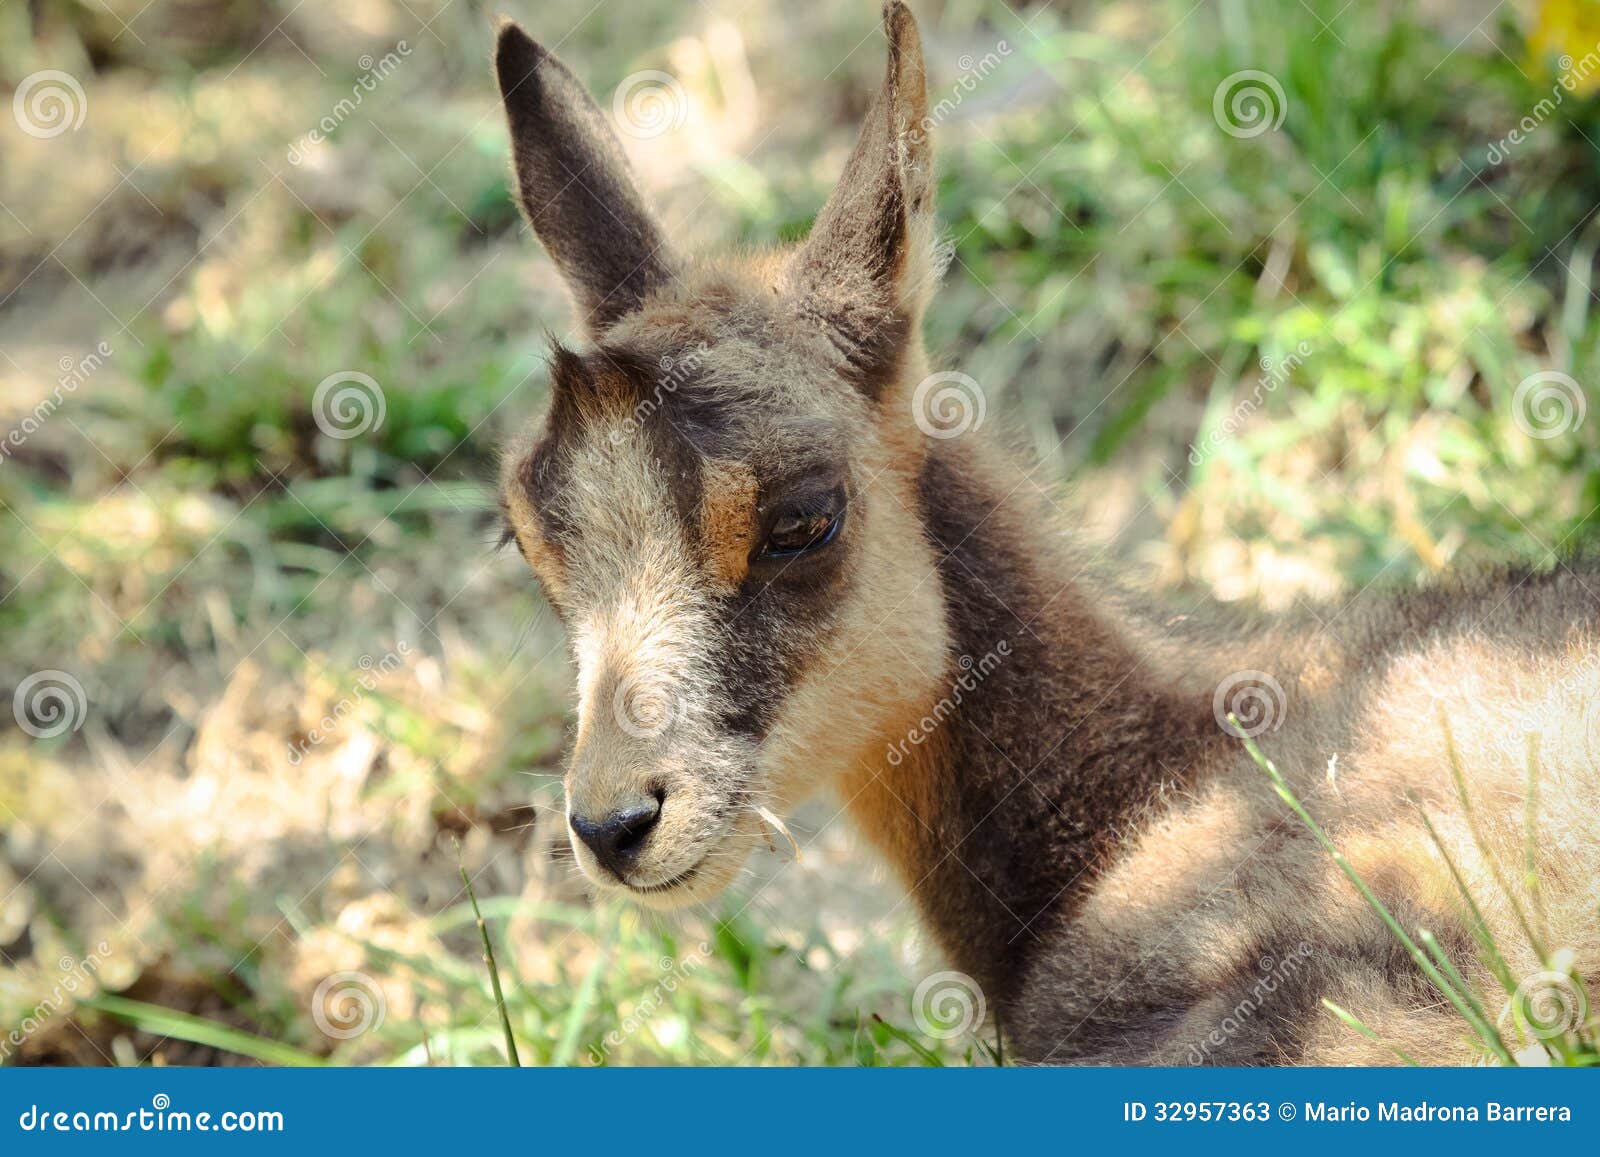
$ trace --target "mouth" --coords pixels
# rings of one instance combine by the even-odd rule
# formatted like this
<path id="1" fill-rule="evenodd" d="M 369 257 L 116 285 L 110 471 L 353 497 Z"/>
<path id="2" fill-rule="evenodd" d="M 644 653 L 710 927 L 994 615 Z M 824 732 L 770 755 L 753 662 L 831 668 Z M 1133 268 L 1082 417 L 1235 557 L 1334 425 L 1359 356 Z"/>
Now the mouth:
<path id="1" fill-rule="evenodd" d="M 641 885 L 624 880 L 623 885 L 630 892 L 643 895 L 659 895 L 684 886 L 695 878 L 710 856 L 706 856 L 685 870 L 665 880 L 653 884 Z"/>

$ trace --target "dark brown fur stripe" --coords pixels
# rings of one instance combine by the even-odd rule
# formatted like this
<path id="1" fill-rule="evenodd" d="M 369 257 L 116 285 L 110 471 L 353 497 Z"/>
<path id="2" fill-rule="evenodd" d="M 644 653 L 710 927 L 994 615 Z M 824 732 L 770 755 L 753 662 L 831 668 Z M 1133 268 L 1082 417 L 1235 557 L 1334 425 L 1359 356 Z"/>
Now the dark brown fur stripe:
<path id="1" fill-rule="evenodd" d="M 921 515 L 926 532 L 940 554 L 939 570 L 955 654 L 978 660 L 1004 639 L 1011 652 L 946 725 L 951 732 L 941 774 L 962 776 L 940 792 L 950 809 L 924 852 L 935 877 L 915 895 L 953 957 L 972 966 L 988 990 L 1001 1000 L 1013 995 L 1043 932 L 1082 895 L 1121 829 L 1167 784 L 1183 783 L 1202 746 L 1220 738 L 1207 706 L 1174 702 L 1139 678 L 1137 660 L 1055 576 L 1044 571 L 1030 548 L 1030 531 L 1008 511 L 996 512 L 1004 494 L 984 484 L 984 474 L 960 442 L 942 444 L 929 454 L 920 478 Z M 1073 655 L 1074 678 L 1051 683 L 1041 680 L 1065 652 Z M 1129 764 L 1128 752 L 1167 751 L 1170 766 Z M 1116 701 L 1104 702 L 1104 687 L 1119 685 Z"/>

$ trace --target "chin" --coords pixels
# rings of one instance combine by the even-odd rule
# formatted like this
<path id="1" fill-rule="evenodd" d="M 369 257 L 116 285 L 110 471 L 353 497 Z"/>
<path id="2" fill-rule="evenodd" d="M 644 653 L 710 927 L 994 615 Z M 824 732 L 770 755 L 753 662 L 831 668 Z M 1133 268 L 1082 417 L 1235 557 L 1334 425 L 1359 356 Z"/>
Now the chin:
<path id="1" fill-rule="evenodd" d="M 709 902 L 715 899 L 727 889 L 738 869 L 737 863 L 730 869 L 720 869 L 714 873 L 708 868 L 697 870 L 691 878 L 669 887 L 648 890 L 625 886 L 618 887 L 614 890 L 640 906 L 659 911 L 671 911 Z"/>
<path id="2" fill-rule="evenodd" d="M 585 852 L 577 851 L 577 858 L 583 874 L 606 896 L 624 898 L 643 907 L 659 911 L 671 911 L 712 901 L 722 894 L 734 881 L 755 845 L 755 839 L 746 833 L 734 831 L 703 846 L 698 859 L 691 859 L 690 866 L 660 884 L 642 886 L 619 881 L 593 861 Z M 648 876 L 652 869 L 643 865 L 637 875 Z"/>

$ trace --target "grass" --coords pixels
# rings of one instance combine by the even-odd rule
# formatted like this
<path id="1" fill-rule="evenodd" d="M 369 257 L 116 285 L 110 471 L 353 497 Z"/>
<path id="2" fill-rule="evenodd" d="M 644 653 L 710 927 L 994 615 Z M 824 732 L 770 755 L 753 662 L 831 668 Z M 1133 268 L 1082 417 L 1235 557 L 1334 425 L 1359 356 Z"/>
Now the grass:
<path id="1" fill-rule="evenodd" d="M 0 1022 L 22 1021 L 61 985 L 59 961 L 111 946 L 93 994 L 31 1035 L 21 1060 L 402 1063 L 578 1063 L 994 1063 L 978 1040 L 930 1040 L 911 1023 L 910 992 L 939 963 L 920 947 L 910 914 L 823 810 L 794 825 L 805 861 L 762 858 L 738 896 L 677 923 L 591 906 L 561 852 L 556 779 L 568 723 L 562 637 L 514 558 L 490 550 L 496 452 L 543 403 L 545 331 L 566 332 L 567 306 L 508 198 L 504 136 L 485 59 L 491 9 L 469 0 L 369 4 L 356 16 L 292 5 L 44 3 L 0 6 L 0 80 L 61 68 L 83 81 L 89 110 L 81 130 L 46 140 L 0 130 L 0 434 L 17 429 L 102 339 L 112 351 L 0 460 L 0 693 L 42 669 L 70 673 L 87 704 L 79 728 L 48 737 L 0 733 Z M 1592 83 L 1578 84 L 1501 163 L 1487 154 L 1558 82 L 1553 60 L 1600 43 L 1557 3 L 1472 30 L 1403 3 L 1359 15 L 1332 0 L 1121 4 L 1092 9 L 931 2 L 922 6 L 932 92 L 956 104 L 938 130 L 942 211 L 957 256 L 927 326 L 938 363 L 979 381 L 991 415 L 1040 459 L 1040 485 L 1077 481 L 1062 509 L 1106 553 L 1170 587 L 1280 603 L 1487 561 L 1547 562 L 1581 540 L 1600 507 L 1600 424 L 1590 417 L 1549 438 L 1530 435 L 1518 388 L 1537 370 L 1597 381 L 1599 324 L 1590 309 L 1600 116 Z M 773 241 L 802 234 L 836 173 L 882 62 L 861 6 L 836 0 L 804 9 L 555 1 L 511 12 L 553 42 L 602 97 L 639 69 L 670 70 L 696 104 L 683 133 L 629 145 L 662 215 L 685 248 Z M 379 383 L 385 418 L 359 437 L 337 438 L 316 423 L 316 386 L 347 371 Z M 319 981 L 358 972 L 387 1015 L 355 1037 L 328 1037 L 309 1014 Z M 1233 136 L 1216 121 L 1217 86 L 1243 69 L 1273 77 L 1275 130 Z M 401 39 L 413 50 L 305 160 L 287 154 Z"/>
<path id="2" fill-rule="evenodd" d="M 472 886 L 471 880 L 463 866 L 460 870 L 462 883 L 472 909 L 483 946 L 483 960 L 489 974 L 495 1006 L 499 1016 L 505 1040 L 507 1063 L 513 1067 L 522 1067 L 509 1017 L 487 925 L 484 919 Z"/>
<path id="3" fill-rule="evenodd" d="M 1468 818 L 1470 834 L 1510 906 L 1538 962 L 1539 971 L 1520 978 L 1515 975 L 1445 842 L 1415 796 L 1411 801 L 1457 887 L 1463 910 L 1471 915 L 1470 928 L 1480 950 L 1478 959 L 1461 965 L 1475 972 L 1480 964 L 1502 987 L 1504 1015 L 1492 1019 L 1486 1010 L 1489 996 L 1466 978 L 1427 927 L 1408 931 L 1351 864 L 1252 737 L 1242 739 L 1246 750 L 1271 781 L 1275 791 L 1336 864 L 1438 992 L 1453 1006 L 1488 1057 L 1500 1064 L 1581 1067 L 1600 1065 L 1600 1041 L 1587 1014 L 1591 1006 L 1583 977 L 1576 969 L 1571 951 L 1551 951 L 1548 936 L 1534 933 L 1525 905 L 1537 904 L 1539 875 L 1530 849 L 1537 846 L 1537 737 L 1530 737 L 1525 833 L 1529 855 L 1520 891 L 1503 876 L 1498 857 L 1476 824 L 1465 777 L 1445 720 L 1441 718 L 1449 751 L 1449 763 L 1463 814 Z M 1415 1065 L 1417 1061 L 1346 1009 L 1324 997 L 1323 1005 L 1355 1032 L 1390 1049 L 1404 1064 Z M 1507 1040 L 1501 1027 L 1508 1018 L 1520 1039 Z"/>
<path id="4" fill-rule="evenodd" d="M 513 957 L 507 964 L 511 980 L 501 989 L 499 967 L 450 956 L 436 959 L 364 942 L 364 970 L 357 983 L 371 993 L 404 988 L 405 998 L 388 997 L 386 1015 L 372 1017 L 362 1032 L 326 1057 L 209 1019 L 111 995 L 95 996 L 83 1008 L 170 1041 L 187 1042 L 272 1064 L 372 1063 L 530 1064 L 753 1063 L 966 1063 L 991 1057 L 970 1040 L 947 1046 L 861 1008 L 885 1003 L 852 978 L 827 975 L 839 958 L 817 943 L 800 958 L 786 958 L 751 939 L 755 929 L 718 925 L 703 948 L 673 935 L 640 929 L 634 914 L 552 910 L 536 914 L 547 923 L 595 940 L 550 937 L 567 950 L 550 976 L 538 980 Z M 488 901 L 480 917 L 469 903 L 445 913 L 434 923 L 442 930 L 471 920 L 490 960 L 489 927 L 530 915 L 515 904 Z M 782 1005 L 780 993 L 804 994 L 809 991 L 812 1021 L 804 1026 Z M 870 961 L 850 964 L 865 972 Z"/>

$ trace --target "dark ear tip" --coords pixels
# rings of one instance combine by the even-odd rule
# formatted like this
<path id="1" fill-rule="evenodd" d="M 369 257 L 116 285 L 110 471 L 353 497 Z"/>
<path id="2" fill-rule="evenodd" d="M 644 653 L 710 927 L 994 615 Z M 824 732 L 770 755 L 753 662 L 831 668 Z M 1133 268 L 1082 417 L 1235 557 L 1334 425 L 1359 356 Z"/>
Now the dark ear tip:
<path id="1" fill-rule="evenodd" d="M 514 19 L 501 15 L 497 20 L 497 53 L 502 54 L 520 49 L 524 51 L 539 53 L 539 46 L 521 27 Z"/>
<path id="2" fill-rule="evenodd" d="M 503 95 L 507 95 L 530 78 L 546 55 L 545 50 L 516 23 L 508 18 L 502 18 L 498 31 L 495 58 L 496 71 Z"/>

